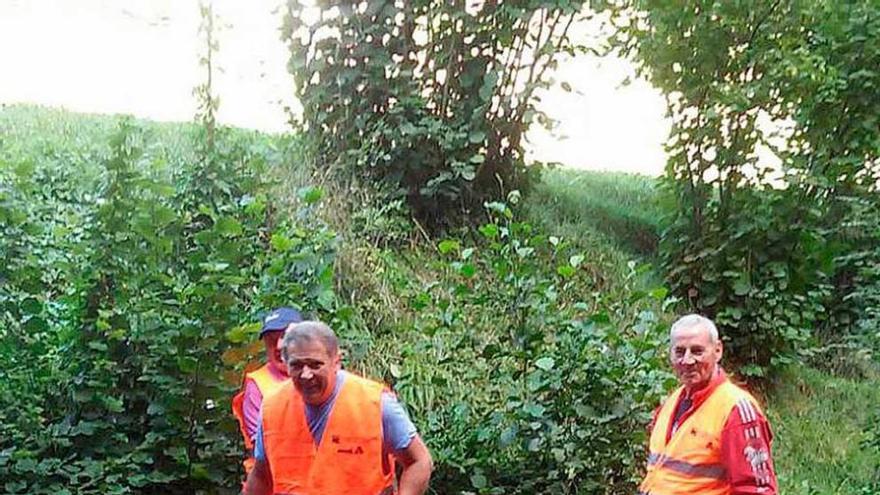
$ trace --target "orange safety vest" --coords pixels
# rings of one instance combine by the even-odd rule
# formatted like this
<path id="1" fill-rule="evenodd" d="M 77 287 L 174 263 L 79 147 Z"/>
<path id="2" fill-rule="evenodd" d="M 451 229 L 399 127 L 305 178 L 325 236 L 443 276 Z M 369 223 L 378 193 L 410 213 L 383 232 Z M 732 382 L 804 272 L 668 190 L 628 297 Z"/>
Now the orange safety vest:
<path id="1" fill-rule="evenodd" d="M 757 402 L 750 394 L 728 381 L 723 381 L 710 395 L 674 432 L 667 443 L 666 438 L 679 398 L 683 391 L 683 386 L 673 392 L 663 405 L 658 415 L 650 437 L 647 473 L 640 487 L 640 495 L 729 495 L 731 490 L 726 469 L 721 460 L 721 438 L 723 429 L 731 412 L 739 401 L 747 400 L 759 410 Z"/>
<path id="2" fill-rule="evenodd" d="M 263 402 L 263 442 L 272 477 L 274 494 L 319 495 L 376 495 L 393 493 L 393 463 L 389 457 L 384 460 L 381 407 L 381 396 L 385 385 L 348 373 L 332 407 L 320 444 L 316 446 L 306 419 L 304 402 L 291 381 L 287 381 L 278 392 Z"/>
<path id="3" fill-rule="evenodd" d="M 279 380 L 269 371 L 269 364 L 267 364 L 251 372 L 245 374 L 241 391 L 233 397 L 232 404 L 233 413 L 239 422 L 240 430 L 244 439 L 246 454 L 244 461 L 245 477 L 247 477 L 254 465 L 253 450 L 254 446 L 253 441 L 247 431 L 243 409 L 245 382 L 249 379 L 254 381 L 261 393 L 264 401 L 268 395 L 277 391 L 286 380 Z"/>

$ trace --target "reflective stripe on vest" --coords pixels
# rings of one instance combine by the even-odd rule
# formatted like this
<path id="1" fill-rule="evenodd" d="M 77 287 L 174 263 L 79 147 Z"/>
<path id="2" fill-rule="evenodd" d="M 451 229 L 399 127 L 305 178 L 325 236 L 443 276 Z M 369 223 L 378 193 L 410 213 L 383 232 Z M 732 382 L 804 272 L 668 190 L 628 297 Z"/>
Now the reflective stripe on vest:
<path id="1" fill-rule="evenodd" d="M 648 466 L 653 466 L 659 464 L 663 467 L 687 475 L 725 480 L 727 476 L 726 468 L 721 464 L 694 464 L 679 460 L 668 458 L 661 454 L 651 453 L 648 458 Z"/>
<path id="2" fill-rule="evenodd" d="M 661 407 L 650 437 L 647 473 L 640 487 L 640 493 L 647 495 L 675 495 L 680 494 L 727 495 L 731 493 L 727 471 L 721 461 L 721 437 L 723 429 L 731 412 L 740 400 L 748 400 L 757 407 L 757 403 L 752 396 L 729 381 L 725 381 L 719 385 L 689 417 L 683 421 L 667 442 L 666 436 L 683 388 L 676 389 Z"/>
<path id="3" fill-rule="evenodd" d="M 381 416 L 381 396 L 384 385 L 348 373 L 330 412 L 320 444 L 316 446 L 306 420 L 303 400 L 290 381 L 285 382 L 281 389 L 263 402 L 263 440 L 275 494 L 320 495 L 374 495 L 392 492 L 393 470 L 383 468 L 383 464 L 394 466 L 384 455 Z"/>
<path id="4" fill-rule="evenodd" d="M 278 380 L 274 374 L 269 370 L 269 364 L 267 364 L 251 372 L 245 374 L 241 391 L 233 397 L 232 404 L 233 413 L 238 421 L 245 447 L 245 458 L 243 462 L 246 477 L 250 472 L 255 462 L 253 458 L 253 442 L 247 431 L 243 408 L 245 384 L 247 380 L 252 380 L 256 385 L 264 399 L 269 395 L 277 391 L 286 380 Z"/>

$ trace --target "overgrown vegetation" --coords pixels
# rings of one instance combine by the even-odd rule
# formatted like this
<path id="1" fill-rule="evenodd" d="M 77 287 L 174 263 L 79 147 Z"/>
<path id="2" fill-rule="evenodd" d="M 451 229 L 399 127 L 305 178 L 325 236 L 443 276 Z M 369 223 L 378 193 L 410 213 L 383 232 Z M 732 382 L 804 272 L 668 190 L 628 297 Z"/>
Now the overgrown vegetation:
<path id="1" fill-rule="evenodd" d="M 871 405 L 880 404 L 880 391 L 877 380 L 858 381 L 826 375 L 816 370 L 798 366 L 786 370 L 775 378 L 775 392 L 768 402 L 768 416 L 774 428 L 775 437 L 774 452 L 781 493 L 796 495 L 837 495 L 852 494 L 865 495 L 875 493 L 880 484 L 880 451 L 870 445 L 876 431 L 877 409 Z"/>
<path id="2" fill-rule="evenodd" d="M 864 202 L 876 208 L 880 167 L 877 88 L 880 83 L 880 44 L 878 38 L 880 15 L 876 2 L 855 1 L 842 4 L 819 1 L 785 2 L 697 2 L 683 9 L 681 5 L 627 0 L 619 9 L 617 46 L 636 60 L 642 73 L 669 97 L 673 124 L 665 186 L 674 195 L 677 211 L 662 241 L 664 268 L 673 292 L 686 300 L 691 308 L 714 317 L 729 338 L 729 348 L 748 374 L 764 375 L 771 366 L 788 363 L 819 334 L 846 334 L 877 309 L 853 304 L 854 278 L 859 270 L 852 253 L 864 252 L 852 205 Z M 757 145 L 769 146 L 782 161 L 778 171 L 759 164 Z M 877 280 L 860 280 L 869 286 Z"/>
<path id="3" fill-rule="evenodd" d="M 21 137 L 17 121 L 0 129 L 4 136 L 19 134 L 0 148 L 2 255 L 5 262 L 0 275 L 0 349 L 5 375 L 0 387 L 0 474 L 3 493 L 204 493 L 235 485 L 241 452 L 229 414 L 229 397 L 239 378 L 229 373 L 245 364 L 246 349 L 233 353 L 244 340 L 251 341 L 257 316 L 283 301 L 295 300 L 303 308 L 333 318 L 337 310 L 333 287 L 334 234 L 322 226 L 276 217 L 277 203 L 269 200 L 268 161 L 273 142 L 263 136 L 230 132 L 214 127 L 210 78 L 199 94 L 209 101 L 187 139 L 173 141 L 185 151 L 154 141 L 130 119 L 120 119 L 116 130 L 77 150 L 78 145 L 94 133 L 64 132 L 62 139 L 46 139 L 41 125 Z"/>
<path id="4" fill-rule="evenodd" d="M 356 4 L 334 3 L 315 7 L 311 2 L 289 1 L 283 36 L 292 51 L 289 66 L 296 82 L 296 93 L 304 108 L 303 127 L 315 166 L 355 184 L 367 184 L 394 198 L 404 198 L 418 220 L 433 228 L 454 224 L 456 218 L 480 215 L 483 200 L 502 198 L 511 190 L 526 190 L 537 167 L 526 167 L 521 139 L 532 122 L 549 125 L 546 116 L 535 107 L 534 90 L 550 86 L 550 74 L 563 53 L 574 53 L 587 48 L 574 43 L 569 35 L 572 24 L 584 17 L 583 2 L 549 1 L 535 3 L 486 2 L 466 6 L 461 2 L 419 0 L 403 2 L 368 1 Z"/>
<path id="5" fill-rule="evenodd" d="M 107 148 L 77 156 L 62 140 L 23 155 L 18 140 L 0 150 L 2 185 L 3 268 L 0 289 L 3 377 L 0 387 L 0 478 L 5 479 L 4 493 L 189 493 L 229 484 L 235 479 L 240 450 L 228 412 L 228 398 L 238 379 L 224 380 L 238 363 L 221 359 L 225 352 L 252 334 L 243 326 L 280 301 L 296 300 L 303 308 L 333 317 L 337 309 L 332 287 L 334 235 L 322 227 L 277 218 L 267 195 L 266 177 L 268 140 L 252 134 L 218 133 L 214 152 L 194 146 L 194 161 L 164 161 L 179 155 L 150 139 L 135 123 L 122 119 Z M 200 129 L 191 136 L 202 142 Z M 83 136 L 72 134 L 74 145 Z"/>
<path id="6" fill-rule="evenodd" d="M 438 246 L 446 276 L 415 293 L 410 304 L 417 310 L 413 330 L 388 343 L 402 353 L 401 373 L 397 385 L 406 402 L 423 422 L 423 431 L 441 464 L 432 484 L 437 493 L 457 493 L 468 490 L 483 493 L 630 493 L 635 488 L 648 412 L 669 384 L 670 375 L 661 368 L 666 322 L 658 310 L 665 291 L 637 292 L 635 274 L 613 291 L 597 291 L 584 255 L 572 241 L 550 235 L 520 219 L 513 208 L 499 202 L 488 205 L 492 221 L 480 227 L 476 241 L 443 240 Z"/>

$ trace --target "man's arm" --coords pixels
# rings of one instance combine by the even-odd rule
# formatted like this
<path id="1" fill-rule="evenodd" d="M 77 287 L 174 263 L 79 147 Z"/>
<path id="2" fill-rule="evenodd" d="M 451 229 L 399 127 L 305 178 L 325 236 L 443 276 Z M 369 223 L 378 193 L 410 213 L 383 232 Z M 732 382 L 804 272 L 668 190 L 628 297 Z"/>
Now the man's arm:
<path id="1" fill-rule="evenodd" d="M 243 492 L 246 495 L 271 495 L 272 489 L 271 473 L 268 463 L 263 459 L 257 459 L 253 468 L 247 478 Z"/>
<path id="2" fill-rule="evenodd" d="M 433 461 L 430 453 L 420 436 L 416 435 L 405 449 L 395 452 L 394 456 L 398 462 L 402 463 L 403 471 L 399 480 L 399 490 L 398 495 L 423 495 L 427 489 L 430 478 L 433 468 Z"/>
<path id="3" fill-rule="evenodd" d="M 728 473 L 728 479 L 731 486 L 731 495 L 774 495 L 778 493 L 777 482 L 771 452 L 772 434 L 769 423 L 762 413 L 750 402 L 744 399 L 735 405 L 722 432 L 721 456 Z"/>
<path id="4" fill-rule="evenodd" d="M 246 379 L 244 389 L 244 398 L 242 406 L 244 418 L 245 428 L 250 439 L 253 439 L 259 425 L 260 417 L 260 410 L 262 402 L 262 394 L 255 382 L 251 379 Z"/>

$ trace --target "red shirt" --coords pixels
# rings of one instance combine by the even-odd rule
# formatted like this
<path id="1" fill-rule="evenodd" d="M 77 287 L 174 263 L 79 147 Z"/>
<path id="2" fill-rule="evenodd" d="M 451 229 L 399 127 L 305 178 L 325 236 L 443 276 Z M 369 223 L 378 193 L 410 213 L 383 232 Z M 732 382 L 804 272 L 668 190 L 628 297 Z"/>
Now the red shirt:
<path id="1" fill-rule="evenodd" d="M 254 380 L 250 379 L 245 379 L 243 407 L 244 418 L 246 430 L 250 438 L 253 439 L 260 422 L 260 413 L 263 397 L 262 393 Z M 271 375 L 279 382 L 287 379 L 287 376 L 278 370 L 273 363 L 268 363 L 268 369 Z"/>
<path id="2" fill-rule="evenodd" d="M 771 448 L 773 436 L 769 423 L 761 411 L 747 403 L 739 403 L 732 409 L 721 435 L 721 459 L 726 468 L 731 489 L 731 495 L 774 495 L 778 493 L 777 482 L 771 454 Z M 670 423 L 670 427 L 666 434 L 667 442 L 671 437 L 675 427 L 683 422 L 699 408 L 717 387 L 729 378 L 720 368 L 717 374 L 706 387 L 693 393 L 691 397 L 692 404 L 678 419 L 677 424 Z M 649 431 L 653 430 L 660 406 L 653 413 Z M 686 397 L 684 393 L 680 395 L 679 402 Z"/>

